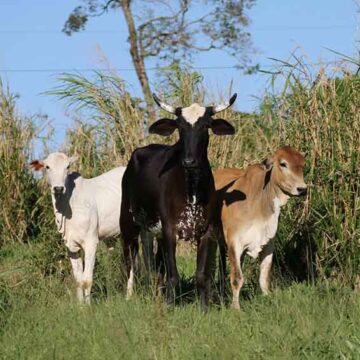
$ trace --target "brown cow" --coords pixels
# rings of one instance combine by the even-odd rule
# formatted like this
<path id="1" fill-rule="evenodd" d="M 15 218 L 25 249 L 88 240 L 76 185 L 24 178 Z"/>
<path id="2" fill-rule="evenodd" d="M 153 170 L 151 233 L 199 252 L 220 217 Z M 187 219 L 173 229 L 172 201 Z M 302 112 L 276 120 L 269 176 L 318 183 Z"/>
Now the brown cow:
<path id="1" fill-rule="evenodd" d="M 271 240 L 276 234 L 281 206 L 286 204 L 290 196 L 298 196 L 307 194 L 307 186 L 304 181 L 303 175 L 304 165 L 304 156 L 294 149 L 288 146 L 284 146 L 277 150 L 273 156 L 265 160 L 260 164 L 252 165 L 243 170 L 239 169 L 222 169 L 214 172 L 215 185 L 217 192 L 219 221 L 221 213 L 221 219 L 224 237 L 220 243 L 223 267 L 222 275 L 225 270 L 225 248 L 224 239 L 227 246 L 231 270 L 230 278 L 233 295 L 232 307 L 239 310 L 239 293 L 244 281 L 240 261 L 241 255 L 245 253 L 254 258 L 260 257 L 260 276 L 259 280 L 261 289 L 264 294 L 269 293 L 270 274 L 273 256 L 273 245 Z"/>

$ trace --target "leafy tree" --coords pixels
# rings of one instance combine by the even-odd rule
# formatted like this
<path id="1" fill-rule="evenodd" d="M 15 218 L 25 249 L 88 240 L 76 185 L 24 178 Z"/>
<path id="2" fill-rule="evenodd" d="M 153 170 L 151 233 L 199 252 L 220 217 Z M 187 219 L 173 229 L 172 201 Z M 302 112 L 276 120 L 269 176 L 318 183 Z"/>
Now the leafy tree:
<path id="1" fill-rule="evenodd" d="M 145 59 L 152 57 L 156 57 L 162 60 L 178 60 L 192 55 L 197 52 L 203 52 L 217 49 L 225 51 L 236 58 L 239 67 L 249 69 L 249 52 L 252 47 L 249 33 L 244 30 L 249 22 L 244 10 L 251 8 L 256 0 L 104 0 L 81 0 L 83 4 L 75 8 L 66 21 L 63 31 L 68 35 L 85 29 L 86 24 L 89 18 L 100 16 L 110 11 L 121 10 L 128 29 L 130 48 L 130 53 L 144 96 L 150 115 L 153 115 L 153 104 L 150 87 L 145 65 Z"/>

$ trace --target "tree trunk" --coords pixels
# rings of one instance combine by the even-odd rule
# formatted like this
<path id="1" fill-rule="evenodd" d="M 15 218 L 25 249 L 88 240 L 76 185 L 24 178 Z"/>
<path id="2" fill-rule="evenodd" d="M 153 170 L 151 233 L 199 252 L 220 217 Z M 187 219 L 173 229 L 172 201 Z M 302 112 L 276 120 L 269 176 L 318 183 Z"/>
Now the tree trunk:
<path id="1" fill-rule="evenodd" d="M 129 35 L 130 48 L 130 52 L 132 59 L 144 96 L 147 107 L 149 117 L 150 121 L 155 119 L 155 113 L 153 100 L 148 78 L 146 71 L 144 59 L 141 55 L 141 50 L 140 52 L 139 46 L 136 27 L 134 21 L 133 15 L 131 11 L 130 4 L 130 0 L 123 0 L 121 3 L 125 19 L 128 27 Z M 144 126 L 146 132 L 148 127 L 147 120 L 144 120 Z"/>

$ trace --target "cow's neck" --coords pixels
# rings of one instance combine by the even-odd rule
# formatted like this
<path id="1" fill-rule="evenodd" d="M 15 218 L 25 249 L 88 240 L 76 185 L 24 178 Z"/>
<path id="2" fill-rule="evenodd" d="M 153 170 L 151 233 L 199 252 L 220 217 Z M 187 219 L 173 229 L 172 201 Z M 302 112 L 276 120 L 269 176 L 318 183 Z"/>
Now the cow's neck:
<path id="1" fill-rule="evenodd" d="M 274 177 L 270 172 L 270 178 L 263 190 L 262 202 L 263 204 L 262 205 L 264 209 L 268 209 L 271 213 L 278 212 L 278 209 L 286 204 L 289 198 L 289 196 L 284 193 L 278 185 L 277 185 L 275 179 L 274 181 Z M 266 174 L 265 177 L 267 176 Z"/>
<path id="2" fill-rule="evenodd" d="M 72 215 L 71 204 L 70 202 L 74 187 L 71 181 L 69 181 L 69 176 L 66 181 L 66 193 L 56 196 L 52 192 L 52 200 L 56 223 L 58 231 L 65 236 L 66 226 L 66 220 L 71 218 Z"/>
<path id="3" fill-rule="evenodd" d="M 67 198 L 63 195 L 56 196 L 52 193 L 52 200 L 55 217 L 55 219 L 58 231 L 59 232 L 63 234 L 65 233 L 66 217 L 66 204 L 70 204 Z"/>
<path id="4" fill-rule="evenodd" d="M 197 168 L 186 168 L 182 166 L 181 157 L 182 145 L 180 140 L 171 147 L 171 151 L 168 156 L 176 158 L 176 162 L 184 175 L 185 181 L 185 191 L 187 199 L 190 204 L 205 204 L 208 199 L 208 192 L 210 181 L 209 176 L 212 176 L 211 169 L 207 156 L 207 148 L 204 152 L 200 160 L 200 166 Z"/>
<path id="5" fill-rule="evenodd" d="M 204 167 L 193 169 L 185 169 L 185 174 L 186 192 L 188 200 L 191 204 L 197 204 L 206 202 L 208 193 L 207 195 L 209 184 L 209 180 L 208 175 L 211 170 L 208 162 Z"/>

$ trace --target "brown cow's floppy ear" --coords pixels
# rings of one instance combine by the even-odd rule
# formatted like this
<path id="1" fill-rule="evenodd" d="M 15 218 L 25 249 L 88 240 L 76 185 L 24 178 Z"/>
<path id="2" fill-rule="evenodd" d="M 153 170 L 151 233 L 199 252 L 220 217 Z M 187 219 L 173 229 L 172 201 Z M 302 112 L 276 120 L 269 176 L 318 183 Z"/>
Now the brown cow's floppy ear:
<path id="1" fill-rule="evenodd" d="M 33 161 L 32 161 L 29 165 L 32 170 L 37 171 L 42 170 L 44 168 L 44 164 L 43 161 L 35 160 Z"/>
<path id="2" fill-rule="evenodd" d="M 168 136 L 172 134 L 175 130 L 177 128 L 177 124 L 175 120 L 170 119 L 166 118 L 164 118 L 157 121 L 151 125 L 149 129 L 149 133 L 154 134 L 156 134 L 164 136 Z"/>
<path id="3" fill-rule="evenodd" d="M 231 135 L 235 133 L 235 129 L 230 123 L 225 120 L 221 119 L 212 119 L 210 127 L 215 135 Z"/>
<path id="4" fill-rule="evenodd" d="M 270 170 L 272 168 L 273 164 L 273 160 L 270 156 L 270 158 L 265 158 L 261 163 L 261 165 L 265 168 L 263 169 L 267 171 Z"/>

